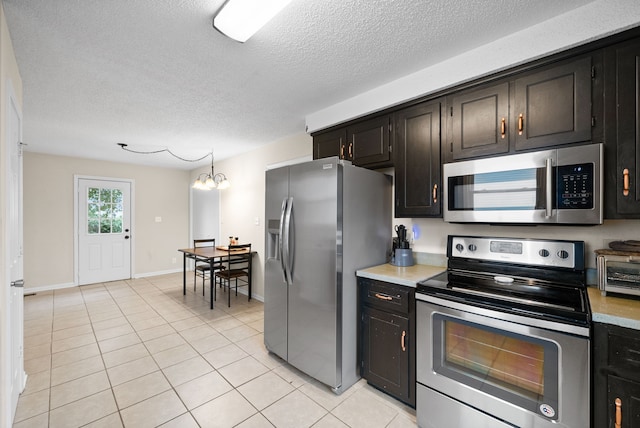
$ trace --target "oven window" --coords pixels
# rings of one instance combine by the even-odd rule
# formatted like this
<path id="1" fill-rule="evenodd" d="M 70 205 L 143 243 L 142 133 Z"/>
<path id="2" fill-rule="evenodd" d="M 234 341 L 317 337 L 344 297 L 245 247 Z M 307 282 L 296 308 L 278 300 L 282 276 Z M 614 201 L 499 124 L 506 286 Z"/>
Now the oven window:
<path id="1" fill-rule="evenodd" d="M 495 172 L 449 177 L 449 210 L 471 210 L 475 211 L 490 210 L 524 210 L 545 209 L 545 199 L 544 190 L 546 186 L 545 168 L 529 168 L 527 169 Z"/>
<path id="2" fill-rule="evenodd" d="M 544 404 L 558 410 L 558 351 L 556 343 L 477 324 L 440 314 L 434 314 L 434 369 L 438 373 L 512 403 L 536 413 L 540 413 L 540 405 Z M 552 419 L 558 419 L 556 414 Z"/>

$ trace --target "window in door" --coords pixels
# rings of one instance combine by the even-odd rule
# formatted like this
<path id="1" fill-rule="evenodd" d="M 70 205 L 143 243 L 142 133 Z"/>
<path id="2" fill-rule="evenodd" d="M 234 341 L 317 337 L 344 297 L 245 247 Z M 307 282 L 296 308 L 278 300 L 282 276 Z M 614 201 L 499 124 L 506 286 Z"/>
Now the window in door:
<path id="1" fill-rule="evenodd" d="M 121 189 L 116 189 L 89 187 L 87 201 L 87 232 L 90 234 L 121 234 L 123 221 L 123 197 Z"/>

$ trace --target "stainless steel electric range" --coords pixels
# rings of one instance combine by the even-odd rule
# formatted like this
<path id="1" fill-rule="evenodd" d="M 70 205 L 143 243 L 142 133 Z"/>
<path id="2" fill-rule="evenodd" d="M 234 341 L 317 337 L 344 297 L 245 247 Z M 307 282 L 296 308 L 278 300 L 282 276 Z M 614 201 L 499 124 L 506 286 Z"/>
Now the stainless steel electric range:
<path id="1" fill-rule="evenodd" d="M 590 313 L 585 280 L 584 243 L 580 241 L 449 236 L 447 246 L 448 270 L 440 275 L 420 283 L 416 289 L 417 337 L 417 417 L 420 428 L 509 427 L 535 428 L 552 427 L 584 428 L 589 426 Z"/>

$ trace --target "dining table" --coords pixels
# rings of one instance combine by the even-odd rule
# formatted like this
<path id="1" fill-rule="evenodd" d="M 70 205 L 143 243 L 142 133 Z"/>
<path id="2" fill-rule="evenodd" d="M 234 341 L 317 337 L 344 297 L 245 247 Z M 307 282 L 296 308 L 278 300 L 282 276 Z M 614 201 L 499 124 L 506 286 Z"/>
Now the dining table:
<path id="1" fill-rule="evenodd" d="M 210 265 L 211 269 L 210 280 L 210 286 L 212 290 L 214 286 L 214 277 L 213 273 L 215 264 L 222 261 L 229 256 L 228 247 L 218 246 L 216 247 L 202 247 L 178 249 L 178 251 L 183 253 L 183 295 L 186 295 L 186 283 L 187 259 L 192 258 L 197 258 L 201 261 L 207 261 Z M 250 301 L 252 290 L 252 274 L 250 274 L 248 280 L 248 298 Z M 231 255 L 242 255 L 247 253 L 246 249 L 241 251 L 233 251 Z M 252 272 L 252 257 L 249 257 L 249 272 Z M 213 298 L 211 298 L 211 309 L 213 309 Z M 255 251 L 251 251 L 252 255 L 256 252 Z"/>

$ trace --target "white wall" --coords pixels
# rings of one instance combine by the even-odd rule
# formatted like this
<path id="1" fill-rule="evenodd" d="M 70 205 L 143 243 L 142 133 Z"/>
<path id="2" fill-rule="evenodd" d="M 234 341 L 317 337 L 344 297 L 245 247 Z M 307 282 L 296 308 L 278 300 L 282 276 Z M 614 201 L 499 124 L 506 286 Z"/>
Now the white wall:
<path id="1" fill-rule="evenodd" d="M 585 241 L 586 247 L 585 252 L 587 267 L 596 269 L 594 249 L 608 248 L 608 243 L 613 240 L 626 240 L 631 239 L 640 240 L 640 220 L 606 220 L 603 225 L 589 226 L 499 226 L 476 224 L 454 224 L 446 223 L 441 219 L 395 219 L 395 224 L 404 224 L 410 231 L 416 225 L 420 233 L 420 237 L 412 243 L 414 251 L 441 254 L 446 253 L 446 242 L 448 234 L 463 234 L 479 236 L 557 239 L 580 240 Z"/>
<path id="2" fill-rule="evenodd" d="M 134 179 L 135 197 L 133 202 L 135 211 L 131 232 L 134 237 L 133 277 L 182 270 L 182 257 L 176 249 L 188 247 L 189 227 L 189 172 L 175 169 L 159 168 L 86 159 L 25 152 L 24 161 L 24 227 L 25 289 L 31 288 L 54 287 L 73 285 L 74 277 L 73 257 L 74 253 L 74 202 L 73 198 L 74 174 L 92 176 Z M 163 222 L 156 222 L 155 217 L 161 217 Z"/>

